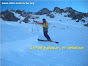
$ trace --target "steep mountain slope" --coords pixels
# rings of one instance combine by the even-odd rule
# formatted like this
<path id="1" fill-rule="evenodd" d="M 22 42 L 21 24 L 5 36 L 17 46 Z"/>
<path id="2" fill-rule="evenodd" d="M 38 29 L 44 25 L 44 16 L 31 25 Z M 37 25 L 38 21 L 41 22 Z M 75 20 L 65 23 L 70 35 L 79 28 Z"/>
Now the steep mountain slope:
<path id="1" fill-rule="evenodd" d="M 2 62 L 2 66 L 21 66 L 19 65 L 24 66 L 56 66 L 86 66 L 88 65 L 87 61 L 88 61 L 87 57 L 88 55 L 88 38 L 88 27 L 83 26 L 84 23 L 80 21 L 81 22 L 76 22 L 70 18 L 69 17 L 65 17 L 63 16 L 67 14 L 66 13 L 62 13 L 62 15 L 57 13 L 56 15 L 54 12 L 51 13 L 55 15 L 55 18 L 49 18 L 48 16 L 44 15 L 32 15 L 35 17 L 41 17 L 37 19 L 35 19 L 35 21 L 42 22 L 43 17 L 44 18 L 48 21 L 49 25 L 49 29 L 48 33 L 52 40 L 61 42 L 58 44 L 53 43 L 49 42 L 41 42 L 37 41 L 38 38 L 43 39 L 47 39 L 43 36 L 42 25 L 35 24 L 33 26 L 33 18 L 32 20 L 31 18 L 29 23 L 24 23 L 23 21 L 20 25 L 19 22 L 20 21 L 14 22 L 10 21 L 5 21 L 1 19 L 0 18 L 1 30 L 1 37 L 2 35 L 1 44 L 2 50 L 1 54 L 2 54 L 1 60 Z M 45 46 L 43 47 L 58 47 L 62 49 L 60 50 L 43 50 L 45 49 L 40 50 L 36 49 L 37 50 L 31 50 L 30 47 L 39 47 Z M 84 47 L 84 49 L 73 49 L 71 50 L 67 49 L 63 50 L 62 47 L 70 47 L 68 46 L 72 46 L 77 47 L 77 46 L 81 47 Z M 16 18 L 18 14 L 15 14 Z M 23 20 L 23 18 L 20 19 Z M 21 15 L 20 17 L 22 17 Z M 37 25 L 37 27 L 35 26 Z"/>

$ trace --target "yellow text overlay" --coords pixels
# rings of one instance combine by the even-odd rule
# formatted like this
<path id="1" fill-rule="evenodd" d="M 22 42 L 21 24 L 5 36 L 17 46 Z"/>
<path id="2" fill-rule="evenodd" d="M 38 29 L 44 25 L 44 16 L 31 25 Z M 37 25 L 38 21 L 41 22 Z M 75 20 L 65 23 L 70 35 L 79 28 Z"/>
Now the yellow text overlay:
<path id="1" fill-rule="evenodd" d="M 75 46 L 63 47 L 55 47 L 47 46 L 49 47 L 41 46 L 35 47 L 31 46 L 30 49 L 33 50 L 66 50 L 66 49 L 70 50 L 75 49 L 79 49 L 83 50 L 85 48 L 83 47 L 78 47 L 80 46 L 73 47 Z"/>

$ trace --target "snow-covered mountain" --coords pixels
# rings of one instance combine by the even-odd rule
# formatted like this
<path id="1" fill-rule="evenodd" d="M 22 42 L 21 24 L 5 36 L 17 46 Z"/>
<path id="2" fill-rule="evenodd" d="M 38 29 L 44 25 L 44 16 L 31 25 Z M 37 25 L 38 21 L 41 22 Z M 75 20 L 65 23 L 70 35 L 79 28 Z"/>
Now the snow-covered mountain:
<path id="1" fill-rule="evenodd" d="M 88 58 L 87 60 L 88 54 L 88 27 L 86 27 L 83 25 L 88 23 L 87 22 L 86 20 L 84 24 L 80 19 L 79 22 L 77 22 L 71 18 L 66 16 L 66 15 L 70 14 L 68 12 L 60 13 L 55 12 L 55 9 L 54 11 L 50 11 L 50 13 L 39 15 L 35 13 L 29 13 L 29 14 L 26 19 L 25 14 L 23 18 L 23 16 L 14 11 L 8 10 L 15 15 L 13 16 L 20 20 L 13 22 L 15 21 L 4 20 L 1 18 L 0 17 L 1 31 L 1 60 L 2 66 L 42 66 L 40 65 L 45 66 L 88 66 L 88 62 L 87 64 Z M 33 25 L 33 17 L 35 18 L 34 20 L 40 22 L 42 22 L 42 19 L 45 18 L 49 24 L 49 26 L 48 33 L 52 40 L 55 41 L 59 41 L 59 44 L 56 44 L 52 42 L 40 42 L 36 39 L 46 39 L 43 35 L 42 25 L 41 25 L 34 23 Z M 40 50 L 36 49 L 37 50 L 31 50 L 30 47 L 39 47 L 45 46 L 43 47 L 58 47 L 62 49 L 60 50 L 43 50 L 45 49 Z M 62 47 L 70 47 L 68 46 L 80 47 L 84 47 L 84 49 L 73 49 L 71 50 L 67 49 L 63 50 Z M 23 22 L 24 19 L 30 21 L 27 23 Z M 86 18 L 81 18 L 87 20 L 88 17 L 84 17 Z M 51 18 L 49 17 L 52 15 L 55 17 Z M 66 10 L 65 8 L 63 11 Z M 50 16 L 46 16 L 49 15 L 51 15 Z M 40 11 L 39 12 L 40 14 Z"/>
<path id="2" fill-rule="evenodd" d="M 59 7 L 55 7 L 53 11 L 51 11 L 46 8 L 44 8 L 40 10 L 37 12 L 26 12 L 23 10 L 15 10 L 17 11 L 10 9 L 3 12 L 1 12 L 1 18 L 6 21 L 15 21 L 15 22 L 19 20 L 24 21 L 23 22 L 27 23 L 31 21 L 29 20 L 33 18 L 37 19 L 41 17 L 37 15 L 44 15 L 45 15 L 51 18 L 55 18 L 55 15 L 57 17 L 56 15 L 58 14 L 61 15 L 64 13 L 64 17 L 68 17 L 71 18 L 71 19 L 76 21 L 77 22 L 81 21 L 85 23 L 86 21 L 86 26 L 88 26 L 88 13 L 85 13 L 79 12 L 75 10 L 70 7 L 68 7 L 64 9 L 60 9 Z M 24 17 L 24 19 L 22 20 L 21 17 Z M 14 15 L 17 14 L 18 14 L 18 16 Z M 35 16 L 36 14 L 36 17 L 33 16 Z M 60 18 L 56 18 L 58 19 Z M 85 26 L 85 25 L 84 24 L 84 26 Z"/>

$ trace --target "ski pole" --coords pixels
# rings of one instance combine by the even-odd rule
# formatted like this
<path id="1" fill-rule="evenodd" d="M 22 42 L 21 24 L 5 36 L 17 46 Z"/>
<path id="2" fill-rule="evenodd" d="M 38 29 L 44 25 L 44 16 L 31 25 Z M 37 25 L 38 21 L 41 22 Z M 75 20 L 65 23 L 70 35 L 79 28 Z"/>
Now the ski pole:
<path id="1" fill-rule="evenodd" d="M 32 32 L 33 32 L 34 21 L 34 17 L 33 19 L 33 21 Z"/>
<path id="2" fill-rule="evenodd" d="M 35 22 L 38 32 L 39 30 L 36 23 Z"/>
<path id="3" fill-rule="evenodd" d="M 38 31 L 39 31 L 39 30 L 36 23 L 34 23 L 34 19 L 33 17 L 33 22 L 32 31 L 33 33 L 33 28 L 34 24 L 35 24 Z"/>

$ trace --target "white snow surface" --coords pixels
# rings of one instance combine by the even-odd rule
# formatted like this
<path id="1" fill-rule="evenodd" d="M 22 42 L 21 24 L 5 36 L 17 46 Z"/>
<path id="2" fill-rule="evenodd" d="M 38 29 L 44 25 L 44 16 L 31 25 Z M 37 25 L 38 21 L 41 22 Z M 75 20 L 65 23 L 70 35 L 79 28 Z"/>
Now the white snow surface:
<path id="1" fill-rule="evenodd" d="M 45 18 L 49 24 L 49 26 L 48 33 L 52 40 L 55 41 L 59 41 L 59 44 L 58 44 L 51 42 L 41 42 L 36 39 L 39 39 L 37 38 L 46 40 L 46 39 L 43 34 L 42 25 L 36 24 L 32 25 L 33 21 L 32 18 L 29 23 L 23 23 L 23 21 L 20 25 L 18 20 L 18 22 L 7 21 L 3 21 L 5 20 L 0 19 L 1 29 L 1 60 L 2 66 L 42 66 L 40 65 L 45 66 L 88 66 L 88 27 L 83 26 L 84 23 L 80 21 L 79 23 L 75 22 L 75 20 L 71 20 L 71 18 L 65 17 L 64 16 L 65 14 L 63 13 L 62 15 L 58 14 L 55 14 L 55 18 L 50 18 L 45 15 L 35 15 L 33 16 L 37 16 L 41 17 L 39 19 L 35 19 L 35 21 L 42 22 L 42 19 Z M 41 46 L 48 47 L 59 47 L 59 48 L 72 46 L 77 47 L 77 46 L 81 47 L 85 47 L 84 48 L 83 50 L 79 49 L 80 50 L 75 49 L 71 50 L 66 49 L 64 50 L 37 50 L 30 50 L 31 45 L 33 47 L 43 47 Z M 15 16 L 19 16 L 17 15 L 15 14 Z M 22 17 L 21 21 L 23 19 Z"/>

